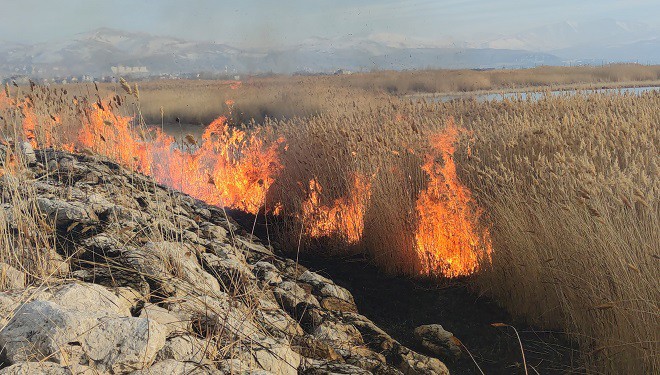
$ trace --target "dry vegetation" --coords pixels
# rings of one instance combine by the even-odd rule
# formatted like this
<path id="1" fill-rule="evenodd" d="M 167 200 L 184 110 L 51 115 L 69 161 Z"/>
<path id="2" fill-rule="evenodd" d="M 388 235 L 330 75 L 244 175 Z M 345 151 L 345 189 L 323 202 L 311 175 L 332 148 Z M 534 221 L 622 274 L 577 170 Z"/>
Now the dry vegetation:
<path id="1" fill-rule="evenodd" d="M 153 256 L 166 275 L 154 276 L 145 271 L 136 271 L 122 264 L 113 256 L 91 252 L 80 242 L 98 233 L 99 228 L 76 221 L 69 227 L 61 228 L 62 217 L 69 217 L 68 206 L 46 215 L 39 201 L 46 191 L 49 199 L 62 199 L 58 202 L 76 201 L 83 194 L 103 202 L 106 191 L 81 190 L 73 181 L 79 181 L 73 159 L 61 159 L 62 154 L 52 149 L 68 149 L 90 115 L 86 110 L 90 104 L 86 98 L 71 99 L 65 90 L 51 90 L 36 87 L 11 93 L 8 87 L 0 96 L 0 208 L 0 291 L 8 291 L 21 305 L 29 303 L 48 287 L 56 287 L 72 280 L 80 281 L 81 277 L 72 275 L 74 270 L 92 271 L 90 281 L 100 282 L 108 274 L 114 286 L 154 277 L 163 287 L 150 290 L 152 300 L 165 304 L 182 300 L 180 296 L 170 296 L 172 286 L 163 286 L 174 282 L 178 293 L 194 295 L 182 309 L 191 313 L 202 311 L 206 317 L 223 317 L 220 323 L 203 320 L 181 323 L 203 339 L 205 355 L 213 361 L 234 358 L 244 350 L 240 330 L 245 326 L 258 327 L 259 299 L 264 291 L 256 285 L 245 283 L 239 274 L 221 274 L 217 271 L 209 271 L 228 293 L 233 308 L 229 314 L 214 300 L 194 294 L 214 287 L 208 280 L 196 280 L 194 275 L 187 275 L 186 255 L 160 251 L 159 246 L 178 245 L 190 252 L 195 248 L 185 238 L 182 201 L 190 202 L 190 198 L 161 189 L 150 179 L 120 170 L 117 165 L 99 163 L 97 158 L 102 150 L 77 149 L 105 171 L 100 176 L 112 189 L 108 196 L 119 197 L 120 201 L 135 203 L 135 199 L 124 200 L 120 197 L 142 197 L 149 200 L 148 221 L 142 221 L 137 233 L 120 225 L 117 217 L 104 220 L 106 234 L 126 247 L 138 248 L 148 243 L 154 246 Z M 39 161 L 46 173 L 38 176 L 34 173 L 35 153 L 26 142 L 47 146 L 45 161 Z M 4 329 L 17 310 L 4 310 L 8 306 L 4 300 L 0 329 Z M 225 214 L 218 220 L 226 223 L 231 241 L 239 241 L 232 228 L 237 228 Z M 261 334 L 271 337 L 261 326 L 258 331 L 250 331 L 251 335 Z M 14 273 L 16 269 L 26 275 L 25 279 Z M 114 211 L 110 216 L 122 216 L 121 211 Z M 12 103 L 8 99 L 18 99 Z"/>
<path id="2" fill-rule="evenodd" d="M 268 201 L 281 203 L 286 217 L 279 229 L 287 235 L 279 239 L 290 250 L 318 248 L 319 242 L 306 234 L 299 212 L 309 198 L 312 179 L 322 187 L 318 204 L 351 203 L 357 174 L 369 178 L 369 195 L 355 197 L 365 218 L 359 242 L 353 242 L 340 227 L 321 243 L 324 251 L 367 251 L 380 266 L 393 273 L 421 274 L 420 262 L 414 248 L 415 206 L 419 193 L 429 185 L 429 175 L 421 168 L 430 153 L 429 137 L 443 131 L 450 118 L 463 128 L 454 156 L 461 181 L 470 188 L 484 215 L 479 224 L 490 229 L 494 251 L 491 262 L 474 278 L 476 286 L 515 314 L 543 326 L 569 332 L 582 346 L 586 364 L 592 373 L 653 373 L 660 370 L 658 325 L 660 229 L 660 93 L 636 95 L 602 94 L 543 98 L 537 101 L 511 101 L 480 103 L 470 100 L 443 103 L 409 102 L 384 93 L 437 92 L 611 82 L 651 81 L 660 79 L 660 68 L 627 65 L 598 68 L 540 68 L 526 71 L 377 73 L 338 77 L 270 78 L 244 82 L 242 87 L 232 91 L 228 83 L 194 82 L 154 82 L 140 86 L 141 106 L 124 103 L 124 112 L 142 113 L 147 123 L 171 122 L 178 116 L 185 123 L 206 123 L 220 113 L 229 113 L 233 124 L 253 118 L 287 140 L 287 151 L 280 156 L 284 170 L 268 193 Z M 22 267 L 37 275 L 45 269 L 37 264 L 42 257 L 14 250 L 17 241 L 36 241 L 37 248 L 49 249 L 50 239 L 12 237 L 4 224 L 0 260 L 15 265 L 17 257 L 32 259 Z M 27 201 L 19 216 L 25 225 L 39 225 Z M 4 138 L 20 139 L 16 125 L 5 117 Z M 54 109 L 38 110 L 44 124 Z M 67 95 L 83 95 L 86 88 L 74 88 Z M 104 85 L 100 96 L 117 89 Z M 224 102 L 229 99 L 236 101 L 230 109 Z"/>
<path id="3" fill-rule="evenodd" d="M 660 68 L 656 66 L 645 66 L 634 64 L 618 64 L 599 67 L 543 67 L 521 70 L 493 70 L 485 71 L 463 70 L 439 70 L 400 72 L 380 72 L 339 77 L 338 81 L 341 85 L 388 92 L 398 94 L 427 93 L 453 93 L 495 90 L 533 90 L 543 88 L 551 88 L 555 89 L 574 88 L 612 87 L 621 84 L 634 86 L 644 82 L 657 82 L 660 78 Z"/>
<path id="4" fill-rule="evenodd" d="M 397 72 L 387 71 L 336 76 L 304 77 L 288 77 L 280 76 L 244 79 L 237 90 L 234 81 L 176 80 L 153 81 L 140 83 L 140 107 L 146 123 L 153 125 L 161 124 L 172 125 L 178 117 L 183 124 L 206 125 L 220 115 L 227 115 L 230 109 L 226 102 L 232 100 L 231 116 L 236 123 L 249 122 L 252 118 L 261 123 L 266 117 L 277 119 L 309 116 L 314 114 L 350 110 L 351 107 L 378 103 L 391 94 L 400 95 L 426 93 L 458 93 L 482 91 L 563 89 L 655 85 L 660 81 L 660 67 L 631 64 L 618 64 L 599 67 L 544 67 L 522 70 L 499 70 L 485 71 L 463 70 L 440 70 Z M 92 84 L 66 85 L 69 94 L 83 97 L 97 95 Z M 101 97 L 105 98 L 122 91 L 116 84 L 99 84 Z M 136 104 L 129 97 L 129 103 Z"/>
<path id="5" fill-rule="evenodd" d="M 395 103 L 349 116 L 326 116 L 280 124 L 294 141 L 292 146 L 293 170 L 319 176 L 326 191 L 324 197 L 327 203 L 346 193 L 351 176 L 356 170 L 374 176 L 362 244 L 378 264 L 389 270 L 417 274 L 416 252 L 410 246 L 412 206 L 427 177 L 420 170 L 421 159 L 407 149 L 420 150 L 427 136 L 416 133 L 414 127 L 431 132 L 453 115 L 467 130 L 456 155 L 462 181 L 470 187 L 486 213 L 493 240 L 493 262 L 474 279 L 479 288 L 518 315 L 547 328 L 569 331 L 582 346 L 591 372 L 622 373 L 652 373 L 658 370 L 658 325 L 660 229 L 660 149 L 660 94 L 649 93 L 642 95 L 598 95 L 545 98 L 536 102 L 512 101 L 485 103 L 466 101 L 433 105 L 422 103 Z M 306 180 L 296 175 L 293 180 Z"/>

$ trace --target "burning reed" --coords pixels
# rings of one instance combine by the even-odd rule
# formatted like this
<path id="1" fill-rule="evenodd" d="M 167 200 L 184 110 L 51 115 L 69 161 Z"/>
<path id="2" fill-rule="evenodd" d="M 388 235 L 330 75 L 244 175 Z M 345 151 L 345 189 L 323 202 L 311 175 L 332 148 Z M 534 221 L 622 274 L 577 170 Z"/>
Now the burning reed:
<path id="1" fill-rule="evenodd" d="M 231 119 L 219 118 L 207 127 L 201 139 L 190 136 L 182 143 L 158 130 L 145 129 L 133 116 L 122 115 L 118 100 L 80 100 L 58 112 L 43 109 L 44 94 L 27 105 L 6 96 L 0 104 L 22 120 L 20 130 L 6 128 L 2 138 L 25 139 L 39 146 L 70 147 L 100 153 L 199 198 L 252 213 L 279 215 L 280 230 L 291 251 L 368 252 L 376 263 L 389 272 L 431 276 L 461 276 L 477 271 L 476 284 L 515 314 L 545 326 L 569 331 L 581 343 L 590 371 L 625 373 L 652 373 L 658 370 L 658 269 L 655 265 L 660 251 L 659 155 L 660 94 L 546 97 L 536 101 L 413 103 L 392 98 L 375 103 L 371 99 L 318 114 L 284 120 L 265 119 L 261 126 L 236 127 Z M 77 130 L 62 133 L 57 126 L 50 126 L 50 115 Z M 36 114 L 36 126 L 30 125 L 29 110 Z"/>

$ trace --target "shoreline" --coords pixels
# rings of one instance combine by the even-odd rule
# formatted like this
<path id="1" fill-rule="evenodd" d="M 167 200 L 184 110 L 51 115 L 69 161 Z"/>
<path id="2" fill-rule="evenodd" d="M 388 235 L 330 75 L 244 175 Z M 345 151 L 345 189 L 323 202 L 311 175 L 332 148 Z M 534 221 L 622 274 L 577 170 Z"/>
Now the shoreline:
<path id="1" fill-rule="evenodd" d="M 404 99 L 413 98 L 424 98 L 447 97 L 464 98 L 476 96 L 483 96 L 496 94 L 531 93 L 536 93 L 549 91 L 552 92 L 596 90 L 630 89 L 644 87 L 660 87 L 660 80 L 653 80 L 649 81 L 632 81 L 620 82 L 598 83 L 587 83 L 571 84 L 552 86 L 532 86 L 517 88 L 510 88 L 452 92 L 417 93 L 411 94 L 399 95 L 399 97 Z"/>

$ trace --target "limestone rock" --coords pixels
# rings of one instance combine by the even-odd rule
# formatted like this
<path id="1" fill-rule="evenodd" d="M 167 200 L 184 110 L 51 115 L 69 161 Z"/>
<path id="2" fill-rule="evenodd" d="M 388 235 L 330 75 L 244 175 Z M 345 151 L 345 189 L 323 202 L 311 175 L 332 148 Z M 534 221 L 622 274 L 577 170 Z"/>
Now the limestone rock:
<path id="1" fill-rule="evenodd" d="M 157 351 L 161 349 L 165 341 L 165 328 L 149 319 L 139 318 L 110 316 L 93 311 L 86 311 L 63 307 L 51 301 L 33 301 L 19 307 L 14 316 L 0 333 L 0 346 L 4 348 L 5 357 L 11 364 L 26 361 L 41 361 L 45 359 L 62 364 L 88 363 L 93 367 L 105 371 L 124 371 L 146 367 L 154 358 Z"/>
<path id="2" fill-rule="evenodd" d="M 303 336 L 297 336 L 294 340 L 293 347 L 298 353 L 307 358 L 312 359 L 326 361 L 343 362 L 342 356 L 337 353 L 334 348 L 325 342 L 321 341 L 310 335 L 305 335 Z"/>
<path id="3" fill-rule="evenodd" d="M 70 283 L 48 288 L 35 296 L 34 300 L 47 300 L 57 303 L 59 306 L 85 312 L 93 312 L 105 315 L 113 315 L 125 317 L 131 316 L 130 307 L 124 300 L 106 288 L 100 285 L 89 283 Z"/>
<path id="4" fill-rule="evenodd" d="M 98 223 L 98 219 L 94 213 L 88 211 L 86 206 L 83 203 L 74 201 L 73 202 L 69 202 L 57 199 L 50 199 L 42 197 L 37 198 L 37 205 L 40 211 L 44 213 L 54 220 L 57 227 L 66 229 L 73 223 L 80 223 L 85 225 Z"/>
<path id="5" fill-rule="evenodd" d="M 249 267 L 238 259 L 228 256 L 224 259 L 212 253 L 203 253 L 201 257 L 203 264 L 207 270 L 221 282 L 222 288 L 226 291 L 232 292 L 236 291 L 246 293 L 252 287 L 251 282 L 255 277 L 253 275 Z"/>
<path id="6" fill-rule="evenodd" d="M 197 288 L 202 288 L 209 292 L 220 292 L 221 288 L 216 278 L 211 275 L 202 268 L 193 252 L 177 243 L 164 241 L 162 242 L 150 242 L 146 244 L 142 250 L 145 253 L 149 253 L 156 254 L 160 261 L 165 263 L 165 268 L 169 274 L 178 276 L 184 280 L 196 285 Z"/>
<path id="7" fill-rule="evenodd" d="M 256 321 L 263 325 L 272 335 L 282 337 L 295 337 L 303 334 L 304 332 L 299 323 L 284 311 L 274 302 L 266 300 L 261 300 L 259 306 L 255 314 Z"/>
<path id="8" fill-rule="evenodd" d="M 185 333 L 188 331 L 188 323 L 170 312 L 166 309 L 153 304 L 146 304 L 142 309 L 140 313 L 140 317 L 152 319 L 165 327 L 167 332 L 167 336 Z"/>
<path id="9" fill-rule="evenodd" d="M 27 275 L 23 272 L 8 264 L 0 262 L 0 290 L 13 289 L 21 289 L 25 288 L 26 284 L 26 279 Z"/>
<path id="10" fill-rule="evenodd" d="M 80 365 L 76 365 L 66 366 L 51 362 L 46 361 L 42 362 L 21 362 L 0 370 L 0 375 L 94 375 L 99 373 L 86 366 Z"/>
<path id="11" fill-rule="evenodd" d="M 313 333 L 314 337 L 319 340 L 331 344 L 333 347 L 346 349 L 357 346 L 363 345 L 364 343 L 363 339 L 359 331 L 352 325 L 344 323 L 340 321 L 334 321 L 330 319 L 326 319 L 317 327 Z"/>
<path id="12" fill-rule="evenodd" d="M 415 337 L 426 350 L 444 359 L 453 360 L 460 358 L 461 354 L 461 348 L 458 343 L 457 340 L 451 332 L 447 331 L 439 324 L 433 324 L 417 327 L 414 331 Z"/>
<path id="13" fill-rule="evenodd" d="M 315 306 L 320 306 L 318 300 L 295 282 L 289 281 L 284 281 L 277 286 L 273 291 L 276 298 L 284 308 L 288 311 L 294 311 L 297 305 L 303 302 Z"/>
<path id="14" fill-rule="evenodd" d="M 376 351 L 383 351 L 392 349 L 398 343 L 388 334 L 367 318 L 359 314 L 349 313 L 343 313 L 342 318 L 345 322 L 349 323 L 358 329 L 367 345 Z"/>
<path id="15" fill-rule="evenodd" d="M 167 340 L 164 346 L 158 353 L 156 357 L 157 361 L 171 359 L 186 362 L 195 362 L 197 363 L 208 362 L 207 357 L 214 355 L 215 344 L 202 340 L 190 335 L 175 336 Z"/>
<path id="16" fill-rule="evenodd" d="M 353 303 L 347 301 L 336 297 L 325 297 L 320 301 L 320 306 L 327 310 L 337 311 L 342 312 L 348 312 L 357 313 L 357 306 Z"/>
<path id="17" fill-rule="evenodd" d="M 121 286 L 116 288 L 115 295 L 118 297 L 119 309 L 124 311 L 128 311 L 132 313 L 138 310 L 139 305 L 143 304 L 146 298 L 140 293 L 134 289 L 130 287 Z"/>
<path id="18" fill-rule="evenodd" d="M 154 364 L 150 367 L 146 369 L 131 372 L 130 375 L 162 375 L 166 374 L 171 375 L 222 375 L 223 373 L 212 366 L 207 364 L 199 364 L 192 362 L 186 362 L 169 359 L 167 360 L 161 361 Z"/>
<path id="19" fill-rule="evenodd" d="M 191 328 L 199 334 L 204 336 L 221 334 L 224 339 L 231 340 L 251 338 L 253 335 L 258 334 L 261 330 L 250 318 L 252 314 L 250 310 L 245 306 L 236 301 L 230 301 L 229 296 L 225 295 L 221 297 L 197 296 L 178 297 L 171 301 L 165 301 L 168 305 L 169 311 L 184 321 L 189 322 Z"/>
<path id="20" fill-rule="evenodd" d="M 244 363 L 252 367 L 256 367 L 275 374 L 292 375 L 297 375 L 301 360 L 300 355 L 294 351 L 288 344 L 276 341 L 272 339 L 263 337 L 257 340 L 249 347 L 250 348 L 238 357 Z"/>
<path id="21" fill-rule="evenodd" d="M 221 242 L 225 240 L 227 236 L 227 231 L 223 227 L 206 222 L 199 226 L 203 237 L 209 240 L 213 240 Z M 210 211 L 209 214 L 210 217 Z"/>
<path id="22" fill-rule="evenodd" d="M 82 339 L 82 347 L 86 357 L 95 368 L 116 373 L 145 368 L 151 365 L 157 353 L 165 344 L 166 328 L 152 320 L 145 318 L 104 318 Z"/>
<path id="23" fill-rule="evenodd" d="M 253 272 L 258 279 L 268 285 L 276 285 L 282 282 L 281 274 L 277 268 L 272 264 L 268 262 L 261 261 L 254 264 Z"/>
<path id="24" fill-rule="evenodd" d="M 218 369 L 220 369 L 223 374 L 229 374 L 252 375 L 278 375 L 278 374 L 268 371 L 262 369 L 250 362 L 246 363 L 237 358 L 232 358 L 230 359 L 224 360 L 217 363 Z"/>
<path id="25" fill-rule="evenodd" d="M 306 271 L 297 279 L 300 281 L 308 284 L 314 287 L 314 293 L 322 297 L 334 297 L 350 303 L 354 305 L 354 300 L 352 294 L 346 289 L 335 284 L 330 280 L 312 271 Z"/>
<path id="26" fill-rule="evenodd" d="M 352 365 L 347 363 L 335 362 L 318 362 L 309 364 L 302 374 L 307 375 L 372 375 L 372 372 L 363 369 L 357 366 Z"/>
<path id="27" fill-rule="evenodd" d="M 46 301 L 33 301 L 19 307 L 12 318 L 0 332 L 0 347 L 4 348 L 4 356 L 11 365 L 20 362 L 41 361 L 48 357 L 53 362 L 65 363 L 69 354 L 75 351 L 74 345 L 80 346 L 80 341 L 98 322 L 97 316 L 70 309 L 66 309 L 52 302 Z"/>
<path id="28" fill-rule="evenodd" d="M 422 355 L 400 345 L 397 349 L 398 368 L 404 375 L 449 375 L 449 371 L 445 365 L 440 360 Z"/>
<path id="29" fill-rule="evenodd" d="M 10 320 L 13 315 L 14 311 L 21 303 L 20 302 L 22 298 L 21 294 L 17 294 L 21 292 L 0 292 L 0 327 L 4 327 L 6 323 Z"/>
<path id="30" fill-rule="evenodd" d="M 25 161 L 28 165 L 35 164 L 37 161 L 36 155 L 34 150 L 30 142 L 21 142 L 20 147 L 21 153 L 24 158 Z"/>

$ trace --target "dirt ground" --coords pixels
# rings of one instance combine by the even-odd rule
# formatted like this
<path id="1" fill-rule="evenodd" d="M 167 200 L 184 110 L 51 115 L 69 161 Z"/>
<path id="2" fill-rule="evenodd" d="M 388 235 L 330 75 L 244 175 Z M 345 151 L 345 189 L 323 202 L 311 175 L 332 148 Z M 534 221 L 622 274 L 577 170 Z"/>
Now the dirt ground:
<path id="1" fill-rule="evenodd" d="M 435 282 L 414 280 L 406 277 L 388 277 L 362 258 L 326 259 L 306 257 L 300 262 L 311 269 L 325 275 L 352 292 L 360 312 L 382 327 L 394 338 L 410 348 L 424 353 L 424 349 L 415 340 L 413 332 L 416 327 L 426 324 L 440 324 L 458 338 L 471 353 L 484 374 L 525 374 L 519 343 L 513 329 L 505 327 L 492 327 L 491 323 L 505 323 L 515 326 L 520 334 L 525 353 L 529 374 L 573 374 L 582 373 L 578 360 L 578 352 L 563 334 L 538 330 L 515 321 L 502 309 L 486 298 L 475 295 L 468 288 L 469 280 L 458 280 L 439 283 Z M 467 353 L 463 353 L 462 359 L 454 362 L 445 361 L 452 374 L 481 374 Z"/>

